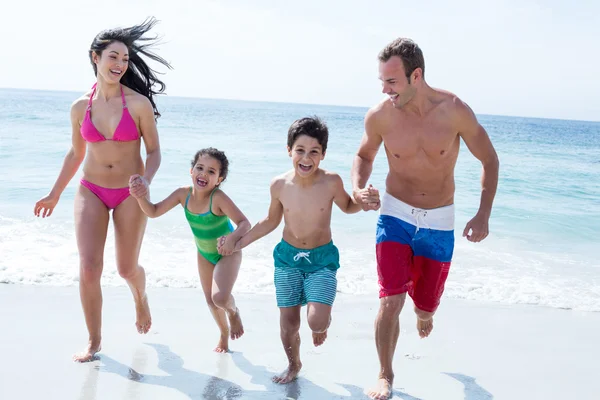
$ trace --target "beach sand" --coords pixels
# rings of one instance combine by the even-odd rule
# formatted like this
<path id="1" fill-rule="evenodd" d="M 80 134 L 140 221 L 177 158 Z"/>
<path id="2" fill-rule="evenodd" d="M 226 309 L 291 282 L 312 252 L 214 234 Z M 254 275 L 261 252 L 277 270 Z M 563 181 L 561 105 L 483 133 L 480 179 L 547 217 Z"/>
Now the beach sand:
<path id="1" fill-rule="evenodd" d="M 212 351 L 217 342 L 218 332 L 199 289 L 148 289 L 154 325 L 148 335 L 138 335 L 134 326 L 134 305 L 126 287 L 104 287 L 103 348 L 97 360 L 84 364 L 72 363 L 71 355 L 84 347 L 87 337 L 77 287 L 0 285 L 0 399 L 366 399 L 364 388 L 375 384 L 378 366 L 373 337 L 373 323 L 379 300 L 374 296 L 353 296 L 338 294 L 328 339 L 322 347 L 315 348 L 303 313 L 301 357 L 304 366 L 298 380 L 288 385 L 278 385 L 271 382 L 271 376 L 287 367 L 279 337 L 278 312 L 273 295 L 240 294 L 236 296 L 245 326 L 245 336 L 230 343 L 231 354 L 217 354 Z M 531 306 L 507 305 L 443 299 L 430 337 L 422 340 L 417 336 L 412 305 L 408 300 L 401 317 L 401 334 L 394 362 L 396 375 L 394 399 L 416 400 L 423 399 L 463 400 L 500 399 L 597 399 L 600 392 L 600 348 L 598 341 L 600 314 Z"/>

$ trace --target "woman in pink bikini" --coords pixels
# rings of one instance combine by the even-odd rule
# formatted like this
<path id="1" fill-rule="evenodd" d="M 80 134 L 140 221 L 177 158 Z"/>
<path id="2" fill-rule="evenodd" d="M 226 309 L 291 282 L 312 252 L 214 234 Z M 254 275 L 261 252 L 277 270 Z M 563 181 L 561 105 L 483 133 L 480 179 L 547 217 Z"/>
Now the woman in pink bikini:
<path id="1" fill-rule="evenodd" d="M 153 97 L 164 91 L 165 86 L 141 57 L 143 55 L 169 68 L 169 63 L 147 50 L 153 40 L 143 36 L 158 22 L 152 18 L 137 26 L 102 31 L 93 40 L 89 54 L 97 81 L 90 90 L 71 105 L 72 145 L 64 160 L 61 171 L 50 193 L 36 203 L 34 211 L 36 216 L 46 217 L 51 215 L 63 191 L 84 161 L 82 178 L 74 199 L 75 228 L 80 260 L 80 295 L 90 340 L 85 350 L 75 355 L 74 360 L 83 362 L 92 360 L 101 347 L 101 321 L 102 295 L 100 281 L 103 268 L 103 256 L 109 220 L 109 213 L 112 209 L 116 248 L 116 263 L 119 274 L 126 280 L 133 294 L 136 308 L 136 326 L 139 333 L 147 333 L 151 325 L 151 317 L 145 289 L 145 270 L 137 263 L 147 218 L 139 207 L 136 199 L 130 196 L 129 177 L 137 173 L 149 184 L 159 168 L 161 157 L 156 122 L 159 115 Z M 145 164 L 140 152 L 142 140 L 147 154 Z"/>

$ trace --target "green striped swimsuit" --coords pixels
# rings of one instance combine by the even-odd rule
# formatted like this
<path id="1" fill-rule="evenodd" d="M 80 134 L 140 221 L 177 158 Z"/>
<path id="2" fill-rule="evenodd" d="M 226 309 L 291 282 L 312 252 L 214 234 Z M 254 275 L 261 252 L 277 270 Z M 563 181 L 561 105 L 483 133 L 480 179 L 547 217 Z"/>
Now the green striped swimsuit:
<path id="1" fill-rule="evenodd" d="M 186 199 L 184 208 L 186 218 L 194 235 L 197 248 L 200 254 L 212 264 L 216 264 L 222 257 L 217 250 L 217 239 L 234 231 L 233 227 L 229 219 L 226 215 L 222 216 L 218 216 L 212 213 L 212 199 L 215 189 L 210 194 L 209 212 L 201 214 L 196 214 L 189 211 L 187 207 L 192 190 L 191 188 Z"/>

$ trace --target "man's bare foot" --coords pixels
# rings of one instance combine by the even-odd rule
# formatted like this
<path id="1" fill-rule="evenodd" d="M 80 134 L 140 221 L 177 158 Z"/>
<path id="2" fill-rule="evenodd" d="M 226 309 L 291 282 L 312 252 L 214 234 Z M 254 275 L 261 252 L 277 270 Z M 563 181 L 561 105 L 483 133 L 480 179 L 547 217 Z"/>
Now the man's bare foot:
<path id="1" fill-rule="evenodd" d="M 221 337 L 216 348 L 214 350 L 215 352 L 220 353 L 225 353 L 229 352 L 228 345 L 228 337 L 226 334 L 225 336 L 221 336 Z"/>
<path id="2" fill-rule="evenodd" d="M 286 384 L 296 379 L 303 365 L 299 362 L 296 364 L 290 364 L 286 370 L 279 375 L 275 375 L 272 379 L 273 382 L 281 384 Z"/>
<path id="3" fill-rule="evenodd" d="M 152 323 L 147 294 L 146 293 L 140 301 L 136 301 L 136 326 L 138 333 L 142 334 L 146 334 L 150 329 Z"/>
<path id="4" fill-rule="evenodd" d="M 376 388 L 370 390 L 368 393 L 369 398 L 373 399 L 382 400 L 386 400 L 391 398 L 392 394 L 392 381 L 385 378 L 379 378 Z"/>
<path id="5" fill-rule="evenodd" d="M 232 315 L 229 313 L 228 315 L 230 327 L 230 336 L 232 340 L 238 339 L 244 334 L 244 330 L 239 310 L 240 309 L 236 308 L 236 313 Z"/>
<path id="6" fill-rule="evenodd" d="M 327 337 L 327 331 L 323 332 L 319 332 L 321 333 L 313 332 L 312 333 L 314 346 L 317 347 L 323 344 L 325 341 Z"/>
<path id="7" fill-rule="evenodd" d="M 422 320 L 418 318 L 417 319 L 417 329 L 420 337 L 423 338 L 428 337 L 433 329 L 433 317 L 428 320 Z"/>
<path id="8" fill-rule="evenodd" d="M 100 352 L 101 348 L 100 343 L 97 344 L 90 342 L 84 351 L 77 353 L 73 355 L 73 361 L 82 363 L 85 362 L 93 361 L 97 359 L 96 353 Z"/>

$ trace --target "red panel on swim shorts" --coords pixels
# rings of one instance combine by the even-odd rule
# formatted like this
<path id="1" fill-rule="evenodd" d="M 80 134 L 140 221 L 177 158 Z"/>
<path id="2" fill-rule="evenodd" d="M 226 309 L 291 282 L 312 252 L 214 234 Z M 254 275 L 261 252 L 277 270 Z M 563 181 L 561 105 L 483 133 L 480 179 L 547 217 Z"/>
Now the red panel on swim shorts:
<path id="1" fill-rule="evenodd" d="M 411 268 L 413 261 L 413 252 L 411 246 L 392 241 L 384 241 L 376 245 L 376 255 L 377 261 L 378 281 L 380 289 L 379 294 L 379 298 L 407 292 L 412 282 L 411 273 Z"/>
<path id="2" fill-rule="evenodd" d="M 414 285 L 410 288 L 409 293 L 416 307 L 427 312 L 435 312 L 440 302 L 448 275 L 451 263 L 435 261 L 425 257 L 419 256 L 413 257 L 413 279 Z"/>

